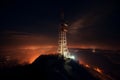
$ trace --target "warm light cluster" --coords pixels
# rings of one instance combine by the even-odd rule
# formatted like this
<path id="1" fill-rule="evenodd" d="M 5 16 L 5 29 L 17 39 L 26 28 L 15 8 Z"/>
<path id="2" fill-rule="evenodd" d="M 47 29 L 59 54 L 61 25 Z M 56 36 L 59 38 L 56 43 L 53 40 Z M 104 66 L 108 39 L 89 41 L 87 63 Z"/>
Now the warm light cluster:
<path id="1" fill-rule="evenodd" d="M 98 68 L 94 68 L 94 70 L 100 73 L 102 73 L 102 70 Z"/>
<path id="2" fill-rule="evenodd" d="M 5 53 L 4 56 L 10 56 L 8 57 L 7 57 L 7 61 L 16 61 L 16 63 L 21 64 L 32 64 L 30 63 L 35 62 L 33 61 L 41 55 L 55 54 L 56 52 L 56 50 L 55 46 L 51 46 L 48 45 L 44 46 L 27 46 L 13 47 L 7 47 L 1 50 L 3 50 L 3 53 Z"/>
<path id="3" fill-rule="evenodd" d="M 86 63 L 85 67 L 89 68 L 91 67 L 87 64 Z"/>
<path id="4" fill-rule="evenodd" d="M 30 64 L 34 62 L 35 58 L 36 59 L 41 55 L 43 55 L 54 54 L 56 50 L 53 48 L 55 46 L 46 46 L 42 47 L 38 46 L 30 46 L 23 48 L 29 51 L 30 50 L 34 51 L 33 52 L 32 54 L 31 51 L 29 55 L 33 55 L 29 57 L 31 58 L 28 59 L 28 63 L 30 63 Z"/>

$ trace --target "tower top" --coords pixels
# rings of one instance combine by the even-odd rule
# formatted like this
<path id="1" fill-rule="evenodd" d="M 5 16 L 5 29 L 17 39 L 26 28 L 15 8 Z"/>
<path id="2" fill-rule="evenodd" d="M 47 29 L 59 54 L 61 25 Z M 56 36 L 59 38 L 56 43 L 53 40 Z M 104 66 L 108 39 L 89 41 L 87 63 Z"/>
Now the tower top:
<path id="1" fill-rule="evenodd" d="M 65 18 L 64 10 L 62 9 L 61 8 L 60 17 L 61 23 L 66 23 Z"/>
<path id="2" fill-rule="evenodd" d="M 64 20 L 64 12 L 65 11 L 61 10 L 61 15 L 60 13 L 61 19 L 62 20 Z"/>

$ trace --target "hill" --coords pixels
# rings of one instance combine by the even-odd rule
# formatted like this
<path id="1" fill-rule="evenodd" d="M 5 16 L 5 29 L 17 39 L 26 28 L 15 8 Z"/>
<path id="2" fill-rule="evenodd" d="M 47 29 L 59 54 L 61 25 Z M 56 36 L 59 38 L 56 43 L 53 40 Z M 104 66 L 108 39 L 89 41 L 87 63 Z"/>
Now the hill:
<path id="1" fill-rule="evenodd" d="M 98 79 L 93 76 L 85 69 L 75 61 L 70 59 L 65 59 L 62 57 L 58 57 L 58 55 L 43 55 L 39 57 L 32 63 L 33 64 L 22 66 L 18 66 L 10 68 L 4 69 L 0 71 L 1 72 L 0 74 L 2 79 L 1 80 L 3 79 L 4 80 L 7 78 L 14 80 L 20 79 L 25 80 L 23 79 L 42 80 L 100 80 Z"/>

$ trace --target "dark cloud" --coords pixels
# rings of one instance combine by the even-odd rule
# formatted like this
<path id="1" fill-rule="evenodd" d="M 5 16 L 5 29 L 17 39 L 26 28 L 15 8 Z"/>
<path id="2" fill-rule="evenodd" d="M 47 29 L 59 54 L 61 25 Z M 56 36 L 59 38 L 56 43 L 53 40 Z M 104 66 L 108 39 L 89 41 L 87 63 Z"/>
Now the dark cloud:
<path id="1" fill-rule="evenodd" d="M 93 47 L 105 49 L 120 49 L 119 47 L 120 41 L 119 43 L 120 37 L 119 39 L 120 34 L 118 29 L 119 29 L 118 25 L 119 26 L 118 22 L 115 22 L 116 17 L 119 17 L 119 15 L 116 15 L 117 11 L 116 8 L 117 6 L 113 3 L 109 2 L 111 3 L 104 3 L 101 5 L 100 5 L 101 3 L 97 5 L 93 5 L 92 8 L 85 13 L 81 15 L 81 14 L 76 17 L 74 21 L 71 22 L 73 23 L 71 23 L 68 35 L 69 35 L 69 39 L 71 43 L 72 44 L 80 46 Z M 73 38 L 71 40 L 71 37 L 75 37 Z M 113 16 L 114 14 L 114 18 Z"/>
<path id="2" fill-rule="evenodd" d="M 25 45 L 23 46 L 27 45 L 25 46 L 32 45 L 42 45 L 40 46 L 49 45 L 53 45 L 57 43 L 55 43 L 56 41 L 53 37 L 53 36 L 42 34 L 35 34 L 23 32 L 7 32 L 0 34 L 2 35 L 0 43 L 1 43 L 1 47 L 3 44 L 3 46 L 7 45 L 5 46 L 22 46 Z"/>

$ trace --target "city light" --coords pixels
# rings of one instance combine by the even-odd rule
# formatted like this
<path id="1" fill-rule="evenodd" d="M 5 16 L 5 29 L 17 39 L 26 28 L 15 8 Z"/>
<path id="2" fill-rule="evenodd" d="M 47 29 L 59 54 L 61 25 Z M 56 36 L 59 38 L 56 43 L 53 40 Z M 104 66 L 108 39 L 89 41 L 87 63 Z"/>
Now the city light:
<path id="1" fill-rule="evenodd" d="M 85 67 L 89 68 L 91 67 L 87 64 L 86 63 Z"/>
<path id="2" fill-rule="evenodd" d="M 102 73 L 102 70 L 98 68 L 94 68 L 94 70 L 100 73 Z"/>
<path id="3" fill-rule="evenodd" d="M 72 59 L 75 60 L 75 56 L 71 55 L 71 56 L 68 57 Z"/>

